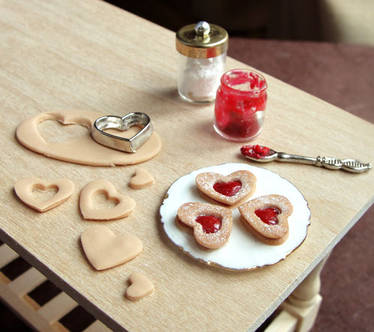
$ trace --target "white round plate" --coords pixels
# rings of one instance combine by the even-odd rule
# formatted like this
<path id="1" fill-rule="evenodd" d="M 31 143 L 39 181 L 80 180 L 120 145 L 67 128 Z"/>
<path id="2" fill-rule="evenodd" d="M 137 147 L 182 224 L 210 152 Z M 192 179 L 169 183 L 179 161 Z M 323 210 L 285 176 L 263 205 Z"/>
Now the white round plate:
<path id="1" fill-rule="evenodd" d="M 280 176 L 268 170 L 240 163 L 229 163 L 200 169 L 180 178 L 172 184 L 160 208 L 161 222 L 165 232 L 173 243 L 195 259 L 224 268 L 234 270 L 247 270 L 277 263 L 283 259 L 301 244 L 306 237 L 308 226 L 310 222 L 310 211 L 306 200 L 295 186 Z M 233 209 L 233 226 L 231 235 L 227 243 L 221 248 L 214 250 L 207 250 L 200 247 L 196 242 L 192 234 L 183 230 L 175 224 L 178 207 L 187 202 L 207 202 L 199 193 L 195 183 L 195 177 L 201 172 L 214 172 L 226 175 L 239 170 L 247 170 L 253 173 L 257 179 L 255 192 L 249 199 L 255 198 L 263 195 L 278 194 L 287 197 L 293 206 L 293 214 L 288 218 L 289 228 L 289 237 L 282 245 L 267 245 L 258 240 L 250 234 L 242 224 L 238 208 Z"/>

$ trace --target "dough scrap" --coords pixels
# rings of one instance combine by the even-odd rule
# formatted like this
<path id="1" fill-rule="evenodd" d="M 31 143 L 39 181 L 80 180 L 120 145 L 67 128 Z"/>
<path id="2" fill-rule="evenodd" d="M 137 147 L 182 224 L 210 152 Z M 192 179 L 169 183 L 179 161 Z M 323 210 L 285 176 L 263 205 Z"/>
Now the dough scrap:
<path id="1" fill-rule="evenodd" d="M 42 213 L 54 208 L 60 205 L 66 201 L 74 192 L 75 186 L 73 182 L 67 179 L 59 179 L 51 181 L 46 180 L 35 177 L 30 177 L 18 181 L 14 186 L 14 190 L 18 198 L 25 204 L 31 208 L 37 211 Z M 54 188 L 58 189 L 52 197 L 47 200 L 43 201 L 37 199 L 33 193 L 33 189 L 38 189 L 43 191 Z"/>
<path id="2" fill-rule="evenodd" d="M 143 274 L 138 272 L 133 272 L 129 278 L 129 281 L 131 284 L 126 290 L 125 296 L 130 300 L 132 301 L 136 301 L 146 296 L 151 294 L 154 290 L 154 286 L 152 282 Z"/>
<path id="3" fill-rule="evenodd" d="M 103 225 L 96 225 L 88 228 L 81 234 L 81 243 L 86 256 L 91 265 L 97 270 L 105 270 L 125 263 L 133 259 L 141 253 L 143 249 L 143 243 L 137 236 L 130 234 L 117 235 L 107 227 Z"/>
<path id="4" fill-rule="evenodd" d="M 118 219 L 126 217 L 134 210 L 136 203 L 133 199 L 118 192 L 114 185 L 110 182 L 104 179 L 100 179 L 88 183 L 81 191 L 79 204 L 81 213 L 84 219 L 90 220 L 105 221 Z M 103 208 L 95 209 L 93 197 L 99 193 L 104 193 L 108 199 L 116 200 L 117 204 L 113 207 Z"/>
<path id="5" fill-rule="evenodd" d="M 141 168 L 137 168 L 136 171 L 135 175 L 131 178 L 129 185 L 131 188 L 136 189 L 142 189 L 150 186 L 155 183 L 155 180 L 153 176 L 146 170 Z"/>
<path id="6" fill-rule="evenodd" d="M 159 136 L 155 131 L 146 143 L 134 153 L 128 153 L 119 151 L 105 147 L 95 142 L 90 135 L 90 131 L 95 120 L 104 115 L 99 113 L 80 110 L 60 110 L 62 111 L 40 113 L 20 123 L 16 130 L 16 137 L 21 144 L 32 151 L 45 155 L 47 157 L 78 164 L 97 166 L 131 165 L 144 162 L 154 157 L 160 152 L 162 144 Z M 87 134 L 80 137 L 62 142 L 49 142 L 44 139 L 40 133 L 37 125 L 48 120 L 53 120 L 65 125 L 80 125 L 88 128 Z"/>

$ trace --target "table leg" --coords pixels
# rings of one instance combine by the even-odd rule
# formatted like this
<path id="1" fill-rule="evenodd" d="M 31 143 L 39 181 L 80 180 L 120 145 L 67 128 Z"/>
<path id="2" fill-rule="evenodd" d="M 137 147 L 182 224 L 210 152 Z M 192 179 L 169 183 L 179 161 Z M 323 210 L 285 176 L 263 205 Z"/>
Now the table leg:
<path id="1" fill-rule="evenodd" d="M 281 308 L 297 318 L 299 320 L 295 331 L 302 332 L 310 331 L 313 326 L 319 310 L 322 300 L 322 296 L 319 294 L 321 285 L 320 274 L 323 267 L 328 257 L 322 260 L 306 278 L 295 290 L 281 306 Z"/>
<path id="2" fill-rule="evenodd" d="M 280 331 L 285 331 L 289 332 L 293 331 L 302 332 L 306 332 L 311 330 L 313 326 L 319 310 L 322 301 L 322 297 L 319 293 L 321 284 L 320 275 L 322 269 L 328 257 L 328 256 L 320 262 L 305 279 L 283 303 L 280 307 L 280 313 L 269 326 L 266 330 L 266 332 Z"/>

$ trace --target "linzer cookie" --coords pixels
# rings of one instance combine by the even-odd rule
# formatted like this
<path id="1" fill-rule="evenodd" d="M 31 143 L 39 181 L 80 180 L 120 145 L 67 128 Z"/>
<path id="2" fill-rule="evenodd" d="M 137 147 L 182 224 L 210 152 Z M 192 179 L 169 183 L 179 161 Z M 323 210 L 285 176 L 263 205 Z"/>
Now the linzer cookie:
<path id="1" fill-rule="evenodd" d="M 202 193 L 216 201 L 230 206 L 239 203 L 254 193 L 256 185 L 256 177 L 250 172 L 246 170 L 240 170 L 225 176 L 217 173 L 209 172 L 201 173 L 197 175 L 195 180 L 197 187 Z"/>
<path id="2" fill-rule="evenodd" d="M 205 203 L 195 202 L 189 202 L 180 206 L 177 212 L 178 221 L 187 226 L 193 228 L 193 233 L 196 241 L 202 246 L 209 249 L 216 249 L 222 247 L 227 241 L 231 233 L 232 225 L 232 214 L 230 209 Z"/>
<path id="3" fill-rule="evenodd" d="M 278 245 L 283 243 L 288 237 L 289 228 L 288 223 L 288 217 L 292 214 L 293 210 L 292 205 L 286 197 L 274 194 L 259 197 L 249 201 L 240 206 L 239 209 L 242 221 L 250 232 L 263 242 L 272 245 Z"/>

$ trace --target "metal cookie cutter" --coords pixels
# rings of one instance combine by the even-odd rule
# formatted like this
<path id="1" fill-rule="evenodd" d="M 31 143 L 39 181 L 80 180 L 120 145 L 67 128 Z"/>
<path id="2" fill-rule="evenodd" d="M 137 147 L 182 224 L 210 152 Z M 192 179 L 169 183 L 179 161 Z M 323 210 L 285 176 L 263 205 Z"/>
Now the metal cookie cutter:
<path id="1" fill-rule="evenodd" d="M 122 151 L 133 153 L 147 141 L 153 132 L 153 127 L 150 118 L 147 114 L 140 112 L 132 112 L 122 117 L 113 115 L 104 116 L 95 120 L 91 134 L 94 140 L 98 143 L 110 148 Z M 128 130 L 131 126 L 141 126 L 142 128 L 139 132 L 130 138 L 127 138 L 111 134 L 104 131 L 107 129 L 116 129 L 122 131 Z"/>

